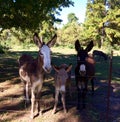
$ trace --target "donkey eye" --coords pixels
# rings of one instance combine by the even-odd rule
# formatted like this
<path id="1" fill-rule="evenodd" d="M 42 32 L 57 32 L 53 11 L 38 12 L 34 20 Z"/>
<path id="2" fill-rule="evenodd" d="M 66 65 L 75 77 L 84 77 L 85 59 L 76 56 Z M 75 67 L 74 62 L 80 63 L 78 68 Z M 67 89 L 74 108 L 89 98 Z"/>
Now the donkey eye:
<path id="1" fill-rule="evenodd" d="M 40 56 L 44 56 L 43 55 L 40 51 L 39 55 L 40 53 Z"/>

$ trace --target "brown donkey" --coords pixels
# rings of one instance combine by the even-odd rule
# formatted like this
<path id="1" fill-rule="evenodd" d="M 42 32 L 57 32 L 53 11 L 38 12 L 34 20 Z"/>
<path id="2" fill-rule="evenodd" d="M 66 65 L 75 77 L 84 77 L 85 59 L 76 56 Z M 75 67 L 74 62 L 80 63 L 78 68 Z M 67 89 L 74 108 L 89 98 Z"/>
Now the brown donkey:
<path id="1" fill-rule="evenodd" d="M 29 83 L 31 86 L 31 116 L 30 116 L 33 120 L 34 116 L 34 110 L 35 104 L 37 101 L 38 105 L 38 113 L 41 112 L 40 109 L 40 99 L 41 89 L 43 84 L 44 76 L 45 73 L 50 73 L 51 69 L 51 59 L 50 52 L 51 54 L 50 47 L 51 47 L 55 44 L 57 37 L 57 35 L 56 35 L 46 44 L 42 42 L 41 42 L 40 38 L 39 38 L 37 33 L 35 33 L 33 37 L 33 39 L 36 44 L 39 48 L 38 56 L 35 60 L 32 56 L 25 54 L 23 54 L 19 59 L 19 74 L 21 79 L 25 84 L 25 86 L 26 96 L 25 96 L 27 101 L 29 101 L 28 89 Z"/>
<path id="2" fill-rule="evenodd" d="M 95 62 L 93 57 L 88 55 L 88 52 L 92 49 L 94 45 L 93 46 L 93 41 L 90 42 L 85 49 L 82 48 L 80 42 L 79 44 L 79 40 L 78 39 L 75 43 L 75 48 L 77 52 L 77 65 L 75 69 L 75 75 L 76 85 L 78 94 L 78 98 L 77 96 L 78 100 L 77 109 L 80 110 L 80 98 L 82 101 L 82 105 L 84 109 L 85 107 L 85 98 L 87 93 L 88 81 L 91 81 L 92 87 L 92 95 L 94 92 L 94 84 L 95 68 Z"/>
<path id="3" fill-rule="evenodd" d="M 55 78 L 55 101 L 54 108 L 52 112 L 53 115 L 56 111 L 58 102 L 59 92 L 61 95 L 61 100 L 63 105 L 64 113 L 66 113 L 67 112 L 66 107 L 65 100 L 66 86 L 67 85 L 69 85 L 69 88 L 70 88 L 71 82 L 71 71 L 72 65 L 69 65 L 69 66 L 65 64 L 60 65 L 62 66 L 56 67 L 58 66 L 53 66 L 54 70 L 56 71 Z M 68 89 L 70 90 L 71 90 L 71 89 Z"/>

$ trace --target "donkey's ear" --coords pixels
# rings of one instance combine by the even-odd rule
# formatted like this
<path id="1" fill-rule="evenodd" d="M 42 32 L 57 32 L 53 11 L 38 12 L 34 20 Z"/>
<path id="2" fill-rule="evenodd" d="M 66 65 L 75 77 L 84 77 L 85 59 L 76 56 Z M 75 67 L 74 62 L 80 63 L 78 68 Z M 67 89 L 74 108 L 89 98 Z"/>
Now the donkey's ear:
<path id="1" fill-rule="evenodd" d="M 59 67 L 55 65 L 52 65 L 54 70 L 58 73 L 59 71 Z"/>
<path id="2" fill-rule="evenodd" d="M 92 49 L 94 45 L 92 40 L 88 45 L 85 50 L 88 52 Z"/>
<path id="3" fill-rule="evenodd" d="M 33 37 L 34 43 L 40 48 L 42 45 L 42 43 L 37 33 L 35 33 Z"/>
<path id="4" fill-rule="evenodd" d="M 49 47 L 55 46 L 53 45 L 56 43 L 57 35 L 55 34 L 52 38 L 47 44 Z"/>
<path id="5" fill-rule="evenodd" d="M 75 47 L 76 51 L 79 51 L 81 48 L 81 46 L 78 39 L 77 41 L 76 39 L 75 43 Z"/>
<path id="6" fill-rule="evenodd" d="M 72 68 L 72 64 L 70 64 L 66 70 L 66 72 L 70 72 L 70 71 Z"/>

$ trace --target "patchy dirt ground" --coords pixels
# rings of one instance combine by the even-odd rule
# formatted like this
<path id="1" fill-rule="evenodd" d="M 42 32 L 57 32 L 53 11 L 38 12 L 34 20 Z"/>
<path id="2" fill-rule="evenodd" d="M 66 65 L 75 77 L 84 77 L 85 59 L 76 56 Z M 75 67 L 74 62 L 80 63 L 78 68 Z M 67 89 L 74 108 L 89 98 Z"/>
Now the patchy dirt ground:
<path id="1" fill-rule="evenodd" d="M 11 56 L 11 58 L 9 54 L 7 58 L 0 57 L 0 122 L 52 122 L 106 122 L 107 120 L 107 112 L 108 114 L 107 107 L 107 103 L 108 85 L 107 81 L 103 78 L 96 78 L 95 85 L 95 92 L 94 96 L 92 96 L 90 90 L 88 92 L 86 102 L 87 102 L 86 109 L 82 110 L 79 112 L 76 110 L 77 98 L 76 99 L 77 94 L 74 81 L 74 77 L 73 76 L 72 83 L 72 97 L 71 99 L 68 94 L 66 97 L 66 101 L 68 110 L 67 114 L 64 114 L 60 102 L 59 104 L 57 113 L 53 115 L 51 114 L 54 103 L 54 82 L 52 77 L 48 77 L 44 83 L 43 85 L 42 98 L 41 100 L 42 102 L 43 115 L 39 116 L 36 116 L 33 121 L 29 118 L 30 114 L 30 106 L 25 106 L 24 102 L 23 87 L 23 83 L 20 82 L 18 75 L 18 66 L 16 61 L 16 57 L 14 58 L 15 53 Z M 109 105 L 110 105 L 108 117 L 108 122 L 120 122 L 120 84 L 116 83 L 111 83 L 110 90 L 110 94 Z M 118 73 L 117 74 L 120 79 L 120 70 L 115 70 L 119 68 L 119 65 L 115 65 L 115 69 L 113 69 L 114 73 Z M 70 57 L 65 58 L 67 63 L 69 58 L 69 62 L 73 62 L 75 58 L 73 55 L 72 59 L 70 54 Z M 100 68 L 106 66 L 106 64 L 102 66 L 100 66 Z M 117 64 L 120 64 L 119 63 L 119 60 L 117 60 Z M 55 59 L 54 57 L 54 62 L 56 62 L 56 57 Z M 59 56 L 57 58 L 60 57 L 60 59 L 64 59 Z"/>
<path id="2" fill-rule="evenodd" d="M 23 89 L 23 85 L 20 81 L 18 77 L 7 81 L 0 83 L 0 122 L 30 122 L 28 121 L 37 122 L 106 122 L 107 118 L 107 96 L 108 84 L 104 81 L 102 81 L 96 80 L 95 85 L 95 92 L 94 96 L 91 96 L 91 92 L 89 91 L 87 95 L 87 105 L 86 109 L 80 111 L 79 113 L 76 109 L 76 90 L 73 84 L 73 89 L 72 98 L 71 98 L 67 95 L 66 101 L 67 103 L 68 113 L 64 115 L 61 104 L 60 102 L 59 104 L 57 113 L 53 115 L 51 114 L 54 103 L 54 98 L 53 96 L 54 92 L 53 79 L 51 80 L 47 80 L 44 84 L 44 88 L 42 92 L 43 96 L 42 97 L 42 104 L 43 114 L 40 116 L 36 116 L 33 121 L 29 118 L 30 112 L 30 106 L 26 107 L 25 108 L 24 102 Z M 108 122 L 120 122 L 120 85 L 118 84 L 112 84 L 110 88 L 110 108 L 108 118 Z"/>

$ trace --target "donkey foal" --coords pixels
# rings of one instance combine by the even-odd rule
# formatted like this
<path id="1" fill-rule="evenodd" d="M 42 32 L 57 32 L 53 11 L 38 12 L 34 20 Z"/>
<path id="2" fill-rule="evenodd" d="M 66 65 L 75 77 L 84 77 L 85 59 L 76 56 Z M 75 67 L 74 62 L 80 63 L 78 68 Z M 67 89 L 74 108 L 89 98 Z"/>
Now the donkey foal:
<path id="1" fill-rule="evenodd" d="M 53 115 L 56 111 L 57 106 L 58 102 L 59 92 L 61 95 L 61 100 L 63 105 L 64 113 L 66 113 L 67 112 L 66 107 L 65 101 L 66 87 L 67 83 L 70 87 L 71 81 L 70 77 L 71 78 L 70 74 L 72 73 L 70 73 L 72 66 L 73 65 L 69 65 L 69 66 L 65 64 L 60 65 L 62 66 L 56 67 L 58 66 L 53 66 L 54 70 L 56 71 L 55 78 L 55 101 L 54 108 L 52 112 Z"/>

